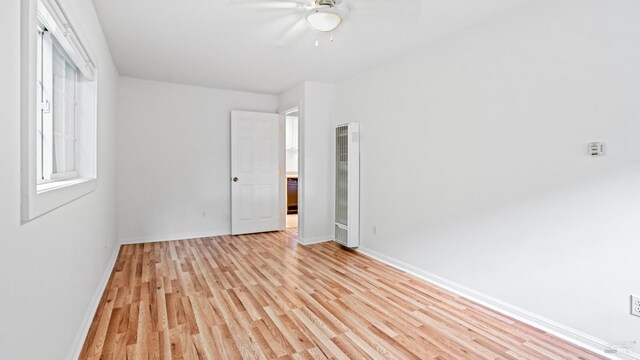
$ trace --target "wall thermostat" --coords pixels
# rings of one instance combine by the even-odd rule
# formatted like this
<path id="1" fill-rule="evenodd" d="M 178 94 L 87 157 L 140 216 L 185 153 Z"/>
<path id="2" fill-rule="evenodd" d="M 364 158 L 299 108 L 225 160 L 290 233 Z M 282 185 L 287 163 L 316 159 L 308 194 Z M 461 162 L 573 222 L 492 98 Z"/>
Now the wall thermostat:
<path id="1" fill-rule="evenodd" d="M 593 157 L 597 157 L 604 156 L 605 152 L 605 144 L 602 142 L 592 142 L 594 143 L 590 143 L 588 147 L 589 155 Z"/>

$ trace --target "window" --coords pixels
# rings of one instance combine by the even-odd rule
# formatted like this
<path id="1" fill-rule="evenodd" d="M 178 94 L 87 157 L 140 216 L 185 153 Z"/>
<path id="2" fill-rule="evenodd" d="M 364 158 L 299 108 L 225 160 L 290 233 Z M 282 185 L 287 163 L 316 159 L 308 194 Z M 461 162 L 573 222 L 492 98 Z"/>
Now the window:
<path id="1" fill-rule="evenodd" d="M 296 114 L 296 116 L 286 115 L 286 125 L 285 123 L 286 131 L 286 150 L 298 150 L 298 118 Z"/>
<path id="2" fill-rule="evenodd" d="M 35 0 L 35 6 L 23 7 L 23 21 L 30 26 L 22 28 L 28 33 L 23 37 L 23 65 L 27 67 L 23 81 L 23 93 L 28 100 L 23 102 L 22 155 L 22 222 L 29 221 L 88 193 L 96 189 L 97 167 L 96 151 L 97 109 L 97 69 L 85 42 L 57 0 Z"/>
<path id="3" fill-rule="evenodd" d="M 77 178 L 76 163 L 77 136 L 76 132 L 77 124 L 77 93 L 78 71 L 60 45 L 46 28 L 40 27 L 38 34 L 38 70 L 37 90 L 39 99 L 37 113 L 37 137 L 38 147 L 37 156 L 38 184 L 59 180 Z"/>

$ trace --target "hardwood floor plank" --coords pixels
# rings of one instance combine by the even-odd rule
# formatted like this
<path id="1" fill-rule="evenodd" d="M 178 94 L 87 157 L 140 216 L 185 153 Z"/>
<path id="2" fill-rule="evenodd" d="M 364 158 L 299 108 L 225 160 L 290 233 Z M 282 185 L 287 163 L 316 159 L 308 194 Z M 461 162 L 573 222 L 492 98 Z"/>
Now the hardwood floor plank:
<path id="1" fill-rule="evenodd" d="M 297 229 L 291 228 L 285 232 L 235 236 L 227 236 L 122 246 L 87 337 L 79 359 L 395 359 L 604 359 L 602 357 L 395 269 L 331 242 L 304 247 L 297 243 Z"/>

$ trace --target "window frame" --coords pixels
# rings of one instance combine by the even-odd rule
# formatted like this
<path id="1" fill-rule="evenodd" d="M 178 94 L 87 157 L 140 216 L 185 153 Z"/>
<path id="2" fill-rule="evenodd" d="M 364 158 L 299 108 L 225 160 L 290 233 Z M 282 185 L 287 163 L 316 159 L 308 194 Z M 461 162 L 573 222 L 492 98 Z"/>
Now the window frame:
<path id="1" fill-rule="evenodd" d="M 98 181 L 97 140 L 97 117 L 98 75 L 95 58 L 78 32 L 76 26 L 82 24 L 69 16 L 61 6 L 59 0 L 23 0 L 21 6 L 21 160 L 21 223 L 24 224 L 96 190 Z M 41 108 L 43 95 L 38 91 L 38 67 L 42 65 L 38 58 L 38 32 L 45 29 L 50 32 L 53 41 L 58 43 L 65 60 L 65 67 L 72 63 L 76 71 L 75 105 L 75 140 L 74 171 L 54 174 L 53 167 L 46 181 L 42 181 L 42 171 L 38 153 L 42 156 L 43 144 L 38 142 L 40 126 L 44 123 L 38 114 Z M 49 131 L 53 136 L 53 122 Z M 49 109 L 54 104 L 50 98 Z"/>

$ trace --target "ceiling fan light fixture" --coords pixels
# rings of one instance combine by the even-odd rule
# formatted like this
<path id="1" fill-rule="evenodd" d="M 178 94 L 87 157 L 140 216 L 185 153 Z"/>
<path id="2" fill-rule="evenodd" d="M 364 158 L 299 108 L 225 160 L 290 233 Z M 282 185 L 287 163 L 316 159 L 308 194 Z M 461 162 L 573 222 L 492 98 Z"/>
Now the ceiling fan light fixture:
<path id="1" fill-rule="evenodd" d="M 329 32 L 335 30 L 342 22 L 342 17 L 337 12 L 330 8 L 326 9 L 317 9 L 311 12 L 307 17 L 307 21 L 312 27 L 318 31 L 323 32 Z"/>

